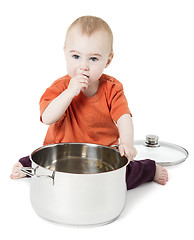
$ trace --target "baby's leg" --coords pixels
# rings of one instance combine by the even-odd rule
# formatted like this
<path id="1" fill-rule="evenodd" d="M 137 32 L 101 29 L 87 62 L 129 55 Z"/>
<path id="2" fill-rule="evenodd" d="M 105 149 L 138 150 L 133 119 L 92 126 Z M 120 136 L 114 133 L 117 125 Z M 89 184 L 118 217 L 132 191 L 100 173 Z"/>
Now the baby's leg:
<path id="1" fill-rule="evenodd" d="M 155 180 L 154 179 L 154 178 L 156 171 L 156 166 L 155 161 L 148 159 L 144 160 L 136 161 L 135 160 L 130 162 L 127 166 L 126 176 L 127 190 L 129 190 L 134 188 L 144 183 Z"/>
<path id="2" fill-rule="evenodd" d="M 20 168 L 25 167 L 31 167 L 31 161 L 29 157 L 30 156 L 26 156 L 26 157 L 21 158 L 18 163 L 17 163 L 13 166 L 12 173 L 10 176 L 11 179 L 19 179 L 27 176 L 25 175 L 27 174 L 22 173 L 20 170 Z M 27 177 L 29 177 L 28 175 Z"/>
<path id="3" fill-rule="evenodd" d="M 154 181 L 160 184 L 165 185 L 168 180 L 168 174 L 166 169 L 165 169 L 161 166 L 155 163 L 155 161 L 147 159 L 145 160 L 136 161 L 132 161 L 128 164 L 126 174 L 127 191 L 128 190 L 132 189 L 142 184 L 150 181 Z"/>
<path id="4" fill-rule="evenodd" d="M 32 165 L 31 161 L 29 157 L 30 156 L 27 156 L 22 158 L 18 161 L 25 167 L 31 167 Z"/>

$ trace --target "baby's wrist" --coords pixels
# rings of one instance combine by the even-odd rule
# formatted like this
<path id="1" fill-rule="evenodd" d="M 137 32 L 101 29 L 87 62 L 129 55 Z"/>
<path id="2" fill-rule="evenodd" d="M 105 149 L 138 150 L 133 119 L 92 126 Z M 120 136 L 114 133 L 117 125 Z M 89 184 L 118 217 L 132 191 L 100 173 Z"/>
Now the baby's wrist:
<path id="1" fill-rule="evenodd" d="M 65 95 L 72 99 L 76 96 L 75 95 L 71 89 L 67 88 L 64 92 L 65 92 Z"/>
<path id="2" fill-rule="evenodd" d="M 120 144 L 118 145 L 126 145 L 130 147 L 134 147 L 134 146 L 133 142 L 129 141 L 120 141 Z"/>

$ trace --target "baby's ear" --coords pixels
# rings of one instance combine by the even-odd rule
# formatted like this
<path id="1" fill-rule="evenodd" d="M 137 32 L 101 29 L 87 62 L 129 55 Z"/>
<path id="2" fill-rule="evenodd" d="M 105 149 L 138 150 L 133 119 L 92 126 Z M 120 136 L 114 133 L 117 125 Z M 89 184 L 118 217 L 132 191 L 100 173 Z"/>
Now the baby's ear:
<path id="1" fill-rule="evenodd" d="M 110 54 L 107 62 L 105 68 L 109 66 L 113 58 L 114 54 L 112 51 Z"/>

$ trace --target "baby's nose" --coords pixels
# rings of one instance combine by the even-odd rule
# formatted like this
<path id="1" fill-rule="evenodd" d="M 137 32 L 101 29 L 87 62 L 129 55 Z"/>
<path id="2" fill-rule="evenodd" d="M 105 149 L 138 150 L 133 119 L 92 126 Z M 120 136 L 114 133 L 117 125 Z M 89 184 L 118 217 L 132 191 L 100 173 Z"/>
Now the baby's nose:
<path id="1" fill-rule="evenodd" d="M 88 62 L 86 60 L 82 60 L 80 63 L 80 67 L 79 65 L 81 71 L 88 71 L 89 69 Z"/>
<path id="2" fill-rule="evenodd" d="M 83 65 L 83 66 L 80 67 L 80 70 L 83 71 L 88 71 L 90 69 L 88 67 Z"/>

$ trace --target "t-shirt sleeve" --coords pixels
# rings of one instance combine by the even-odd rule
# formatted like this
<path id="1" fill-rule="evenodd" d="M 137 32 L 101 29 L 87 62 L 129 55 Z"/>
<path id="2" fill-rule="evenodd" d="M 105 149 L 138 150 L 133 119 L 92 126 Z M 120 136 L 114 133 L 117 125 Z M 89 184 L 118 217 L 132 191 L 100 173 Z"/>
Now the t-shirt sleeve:
<path id="1" fill-rule="evenodd" d="M 132 117 L 132 115 L 129 109 L 127 100 L 124 93 L 122 85 L 117 86 L 116 84 L 112 89 L 111 98 L 110 113 L 112 117 L 112 118 L 115 122 L 116 123 L 121 116 L 125 114 L 130 114 Z"/>
<path id="2" fill-rule="evenodd" d="M 39 103 L 40 109 L 40 119 L 42 122 L 42 115 L 45 110 L 52 100 L 54 99 L 62 93 L 66 88 L 62 81 L 55 81 L 50 87 L 46 89 L 46 90 L 42 96 Z"/>

